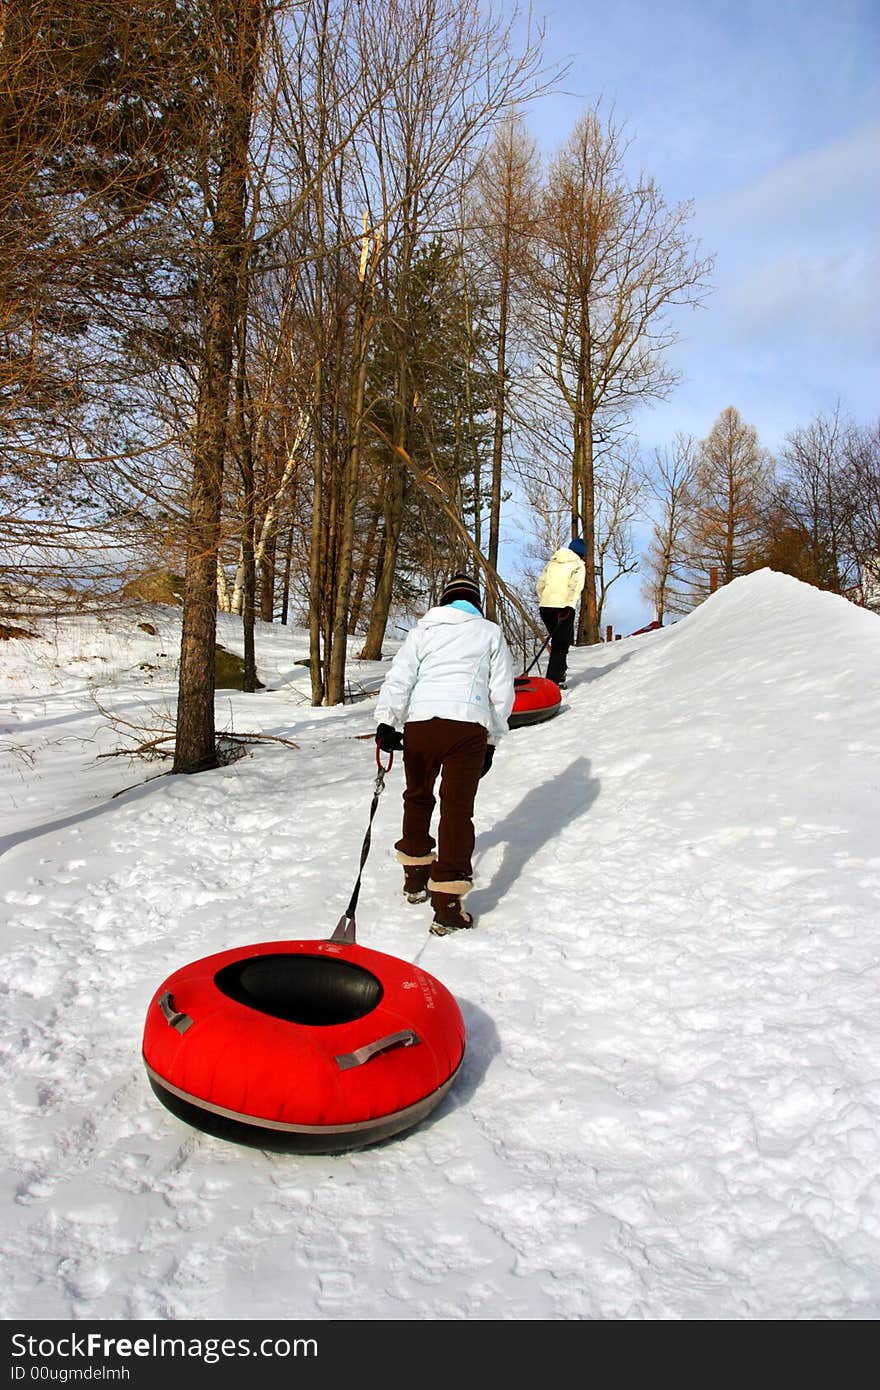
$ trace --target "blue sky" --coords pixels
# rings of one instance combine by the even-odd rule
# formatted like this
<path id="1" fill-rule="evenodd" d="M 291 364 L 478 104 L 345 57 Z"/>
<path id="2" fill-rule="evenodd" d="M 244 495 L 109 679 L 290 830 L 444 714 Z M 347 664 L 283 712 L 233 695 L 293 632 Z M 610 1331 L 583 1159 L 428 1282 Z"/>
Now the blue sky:
<path id="1" fill-rule="evenodd" d="M 682 336 L 671 358 L 682 379 L 668 401 L 640 412 L 636 428 L 646 450 L 669 441 L 678 429 L 702 438 L 726 405 L 734 405 L 768 448 L 778 452 L 787 432 L 836 406 L 859 423 L 874 424 L 880 416 L 880 269 L 880 3 L 876 0 L 738 0 L 605 0 L 563 0 L 534 10 L 546 23 L 546 60 L 572 63 L 561 91 L 541 98 L 526 114 L 529 129 L 547 155 L 564 142 L 578 116 L 601 96 L 630 137 L 629 168 L 653 176 L 668 202 L 693 201 L 692 234 L 715 259 L 712 292 L 701 310 L 681 312 L 675 323 Z M 631 580 L 625 608 L 607 615 L 623 631 L 649 617 Z"/>

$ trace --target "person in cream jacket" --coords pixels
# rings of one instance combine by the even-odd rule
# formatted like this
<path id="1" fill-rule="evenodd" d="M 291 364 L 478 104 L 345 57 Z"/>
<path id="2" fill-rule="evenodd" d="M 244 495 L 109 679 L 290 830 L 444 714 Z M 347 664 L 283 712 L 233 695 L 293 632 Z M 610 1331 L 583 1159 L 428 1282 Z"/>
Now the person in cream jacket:
<path id="1" fill-rule="evenodd" d="M 566 680 L 568 651 L 574 639 L 574 624 L 576 605 L 584 588 L 586 573 L 584 560 L 585 543 L 577 536 L 568 545 L 557 550 L 543 570 L 536 584 L 540 615 L 550 636 L 550 651 L 546 677 L 564 689 Z"/>

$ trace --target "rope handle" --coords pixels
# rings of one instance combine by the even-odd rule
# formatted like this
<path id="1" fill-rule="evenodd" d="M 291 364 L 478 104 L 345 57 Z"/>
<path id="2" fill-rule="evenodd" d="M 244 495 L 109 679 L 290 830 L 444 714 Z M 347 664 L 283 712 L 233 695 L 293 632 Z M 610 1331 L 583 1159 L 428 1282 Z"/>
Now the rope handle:
<path id="1" fill-rule="evenodd" d="M 338 942 L 354 943 L 356 938 L 355 910 L 360 890 L 362 873 L 369 851 L 371 840 L 371 826 L 377 808 L 379 796 L 384 788 L 385 775 L 393 766 L 394 752 L 389 750 L 387 766 L 382 764 L 381 751 L 377 742 L 376 747 L 376 758 L 377 772 L 367 828 L 362 847 L 358 876 L 346 911 L 340 919 L 330 940 Z"/>

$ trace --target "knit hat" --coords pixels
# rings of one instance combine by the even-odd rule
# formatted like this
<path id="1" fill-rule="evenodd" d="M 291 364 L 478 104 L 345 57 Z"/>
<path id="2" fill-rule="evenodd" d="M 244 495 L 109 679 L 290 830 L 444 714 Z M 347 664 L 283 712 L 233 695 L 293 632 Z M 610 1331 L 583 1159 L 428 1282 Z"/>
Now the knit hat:
<path id="1" fill-rule="evenodd" d="M 576 536 L 569 544 L 567 548 L 579 556 L 581 559 L 585 559 L 586 549 L 585 544 L 582 538 Z"/>
<path id="2" fill-rule="evenodd" d="M 453 575 L 446 585 L 439 599 L 439 605 L 447 605 L 457 600 L 464 600 L 472 604 L 482 612 L 482 601 L 479 588 L 475 581 L 460 571 Z"/>

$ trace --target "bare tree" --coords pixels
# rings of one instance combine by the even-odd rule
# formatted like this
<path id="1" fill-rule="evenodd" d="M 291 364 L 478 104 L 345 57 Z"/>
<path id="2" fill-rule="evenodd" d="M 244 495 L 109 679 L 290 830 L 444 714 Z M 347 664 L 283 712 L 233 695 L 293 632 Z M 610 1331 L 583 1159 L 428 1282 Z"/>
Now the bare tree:
<path id="1" fill-rule="evenodd" d="M 544 208 L 544 262 L 538 298 L 539 368 L 558 391 L 569 422 L 571 468 L 570 507 L 572 533 L 584 535 L 587 573 L 579 625 L 579 638 L 590 643 L 600 641 L 597 589 L 596 486 L 597 444 L 612 439 L 638 402 L 667 395 L 676 377 L 663 355 L 677 337 L 668 315 L 672 306 L 699 303 L 712 260 L 698 256 L 688 234 L 690 206 L 668 207 L 653 182 L 643 177 L 632 183 L 624 171 L 625 151 L 620 128 L 596 106 L 579 120 L 570 137 L 550 166 Z"/>
<path id="2" fill-rule="evenodd" d="M 390 348 L 390 451 L 386 457 L 381 549 L 370 620 L 361 656 L 374 660 L 380 653 L 391 605 L 409 475 L 400 460 L 411 456 L 413 433 L 413 390 L 409 365 L 414 345 L 406 310 L 412 301 L 414 264 L 424 239 L 442 232 L 459 208 L 462 184 L 470 179 L 483 141 L 514 104 L 535 88 L 539 57 L 538 43 L 530 38 L 521 52 L 512 50 L 511 21 L 502 22 L 473 0 L 393 0 L 386 12 L 373 63 L 377 72 L 388 69 L 387 43 L 405 43 L 414 60 L 405 80 L 397 84 L 370 121 L 372 167 L 369 186 L 372 224 L 384 226 L 383 254 L 377 275 L 386 297 L 386 324 Z"/>
<path id="3" fill-rule="evenodd" d="M 859 595 L 862 603 L 870 603 L 876 608 L 880 603 L 880 423 L 870 427 L 852 426 L 847 432 L 845 444 L 844 487 L 848 504 L 845 525 L 845 549 L 857 566 Z"/>
<path id="4" fill-rule="evenodd" d="M 659 448 L 655 451 L 653 468 L 648 486 L 659 511 L 653 524 L 651 542 L 645 561 L 644 596 L 651 600 L 656 620 L 662 624 L 668 612 L 679 613 L 688 611 L 692 604 L 688 562 L 687 538 L 697 478 L 698 446 L 692 437 L 678 433 L 669 448 Z"/>
<path id="5" fill-rule="evenodd" d="M 838 406 L 831 415 L 819 415 L 805 427 L 798 427 L 787 435 L 781 454 L 781 486 L 777 494 L 777 514 L 789 530 L 804 534 L 807 564 L 801 578 L 838 593 L 857 578 L 857 566 L 845 566 L 843 539 L 848 508 L 844 488 L 846 433 Z"/>
<path id="6" fill-rule="evenodd" d="M 633 524 L 640 513 L 644 484 L 636 453 L 631 445 L 610 451 L 596 484 L 595 536 L 597 564 L 597 611 L 600 624 L 607 595 L 614 584 L 625 575 L 638 569 L 639 559 L 634 546 Z M 528 561 L 524 578 L 533 595 L 535 578 L 549 556 L 570 540 L 570 460 L 561 449 L 543 448 L 541 459 L 520 462 L 518 475 L 530 513 L 533 538 L 526 551 Z"/>
<path id="7" fill-rule="evenodd" d="M 645 485 L 635 448 L 630 443 L 612 450 L 597 479 L 596 486 L 596 515 L 595 519 L 597 602 L 598 620 L 601 628 L 606 599 L 613 585 L 627 574 L 635 572 L 639 566 L 639 557 L 634 545 L 633 524 L 641 512 Z"/>
<path id="8" fill-rule="evenodd" d="M 478 168 L 474 212 L 481 260 L 492 289 L 495 390 L 493 408 L 493 432 L 487 557 L 491 565 L 497 569 L 505 444 L 508 432 L 509 340 L 512 307 L 515 294 L 529 283 L 539 205 L 540 177 L 535 142 L 527 136 L 521 116 L 514 114 L 503 124 Z M 486 596 L 486 614 L 493 620 L 496 616 L 496 599 L 491 585 Z"/>
<path id="9" fill-rule="evenodd" d="M 364 469 L 362 458 L 365 372 L 375 318 L 374 297 L 376 259 L 385 229 L 363 214 L 368 203 L 359 166 L 363 147 L 370 147 L 365 122 L 405 78 L 414 55 L 403 46 L 388 45 L 385 64 L 372 62 L 378 40 L 374 17 L 352 1 L 312 0 L 301 6 L 293 55 L 278 65 L 281 136 L 280 162 L 288 173 L 287 195 L 278 199 L 274 214 L 284 229 L 276 249 L 290 288 L 290 301 L 300 337 L 299 352 L 311 375 L 303 399 L 308 418 L 311 476 L 308 565 L 308 615 L 313 703 L 336 702 L 342 698 L 353 568 L 355 519 Z"/>

